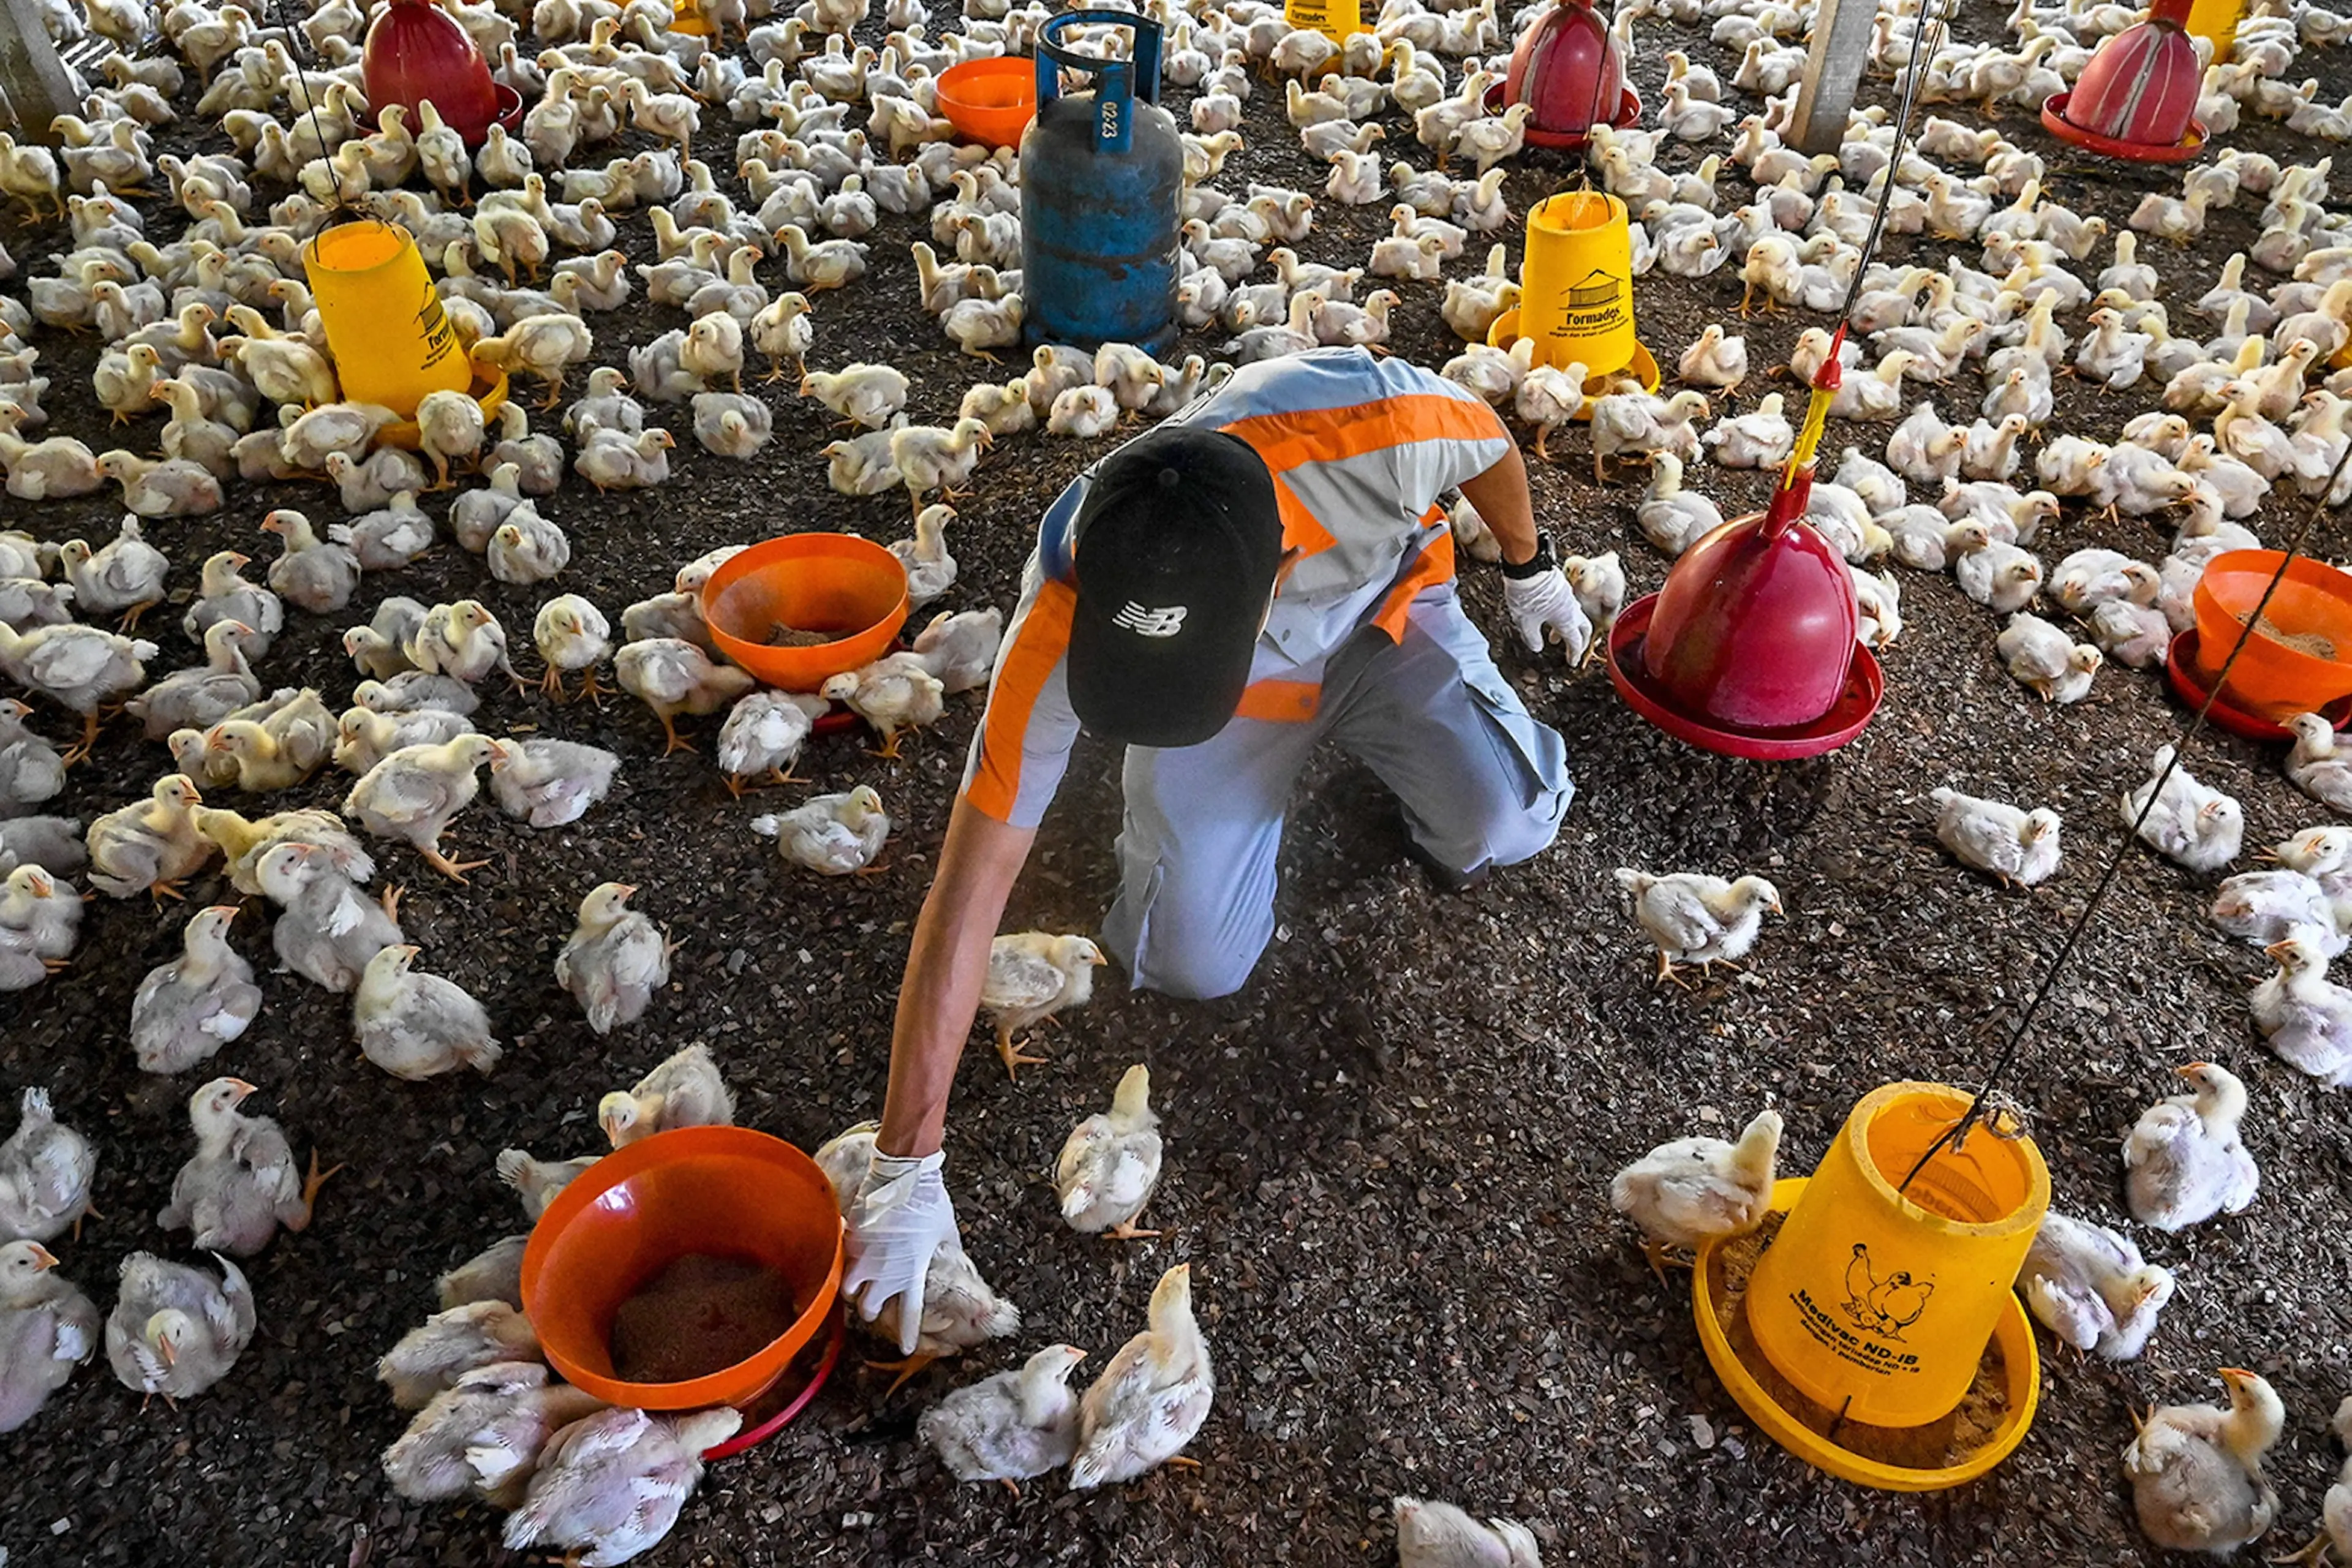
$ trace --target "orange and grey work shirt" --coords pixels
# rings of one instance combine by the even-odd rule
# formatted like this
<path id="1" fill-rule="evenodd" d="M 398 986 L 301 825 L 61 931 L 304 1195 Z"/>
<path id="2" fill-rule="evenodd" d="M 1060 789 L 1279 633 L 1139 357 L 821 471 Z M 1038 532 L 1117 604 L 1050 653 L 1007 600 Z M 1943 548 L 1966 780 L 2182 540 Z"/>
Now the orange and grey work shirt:
<path id="1" fill-rule="evenodd" d="M 1453 537 L 1436 497 L 1503 460 L 1511 440 L 1496 414 L 1474 394 L 1408 363 L 1355 348 L 1331 348 L 1252 364 L 1171 418 L 1223 431 L 1248 443 L 1271 469 L 1286 544 L 1301 556 L 1276 595 L 1238 713 L 1248 720 L 1305 721 L 1316 716 L 1323 660 L 1368 625 L 1401 639 L 1407 606 L 1420 591 L 1454 579 Z M 1073 481 L 1046 510 L 1024 573 L 1023 596 L 1002 646 L 984 718 L 969 756 L 962 795 L 980 812 L 1013 826 L 1035 826 L 1055 795 L 1080 726 L 1066 698 L 1065 663 L 1076 588 L 1069 529 L 1091 481 L 1091 470 Z"/>

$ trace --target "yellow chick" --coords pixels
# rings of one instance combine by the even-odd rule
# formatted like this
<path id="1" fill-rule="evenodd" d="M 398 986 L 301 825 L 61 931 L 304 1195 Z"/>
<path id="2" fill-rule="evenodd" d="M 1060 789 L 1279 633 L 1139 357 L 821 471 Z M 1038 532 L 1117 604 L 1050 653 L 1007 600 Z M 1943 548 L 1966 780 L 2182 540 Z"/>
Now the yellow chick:
<path id="1" fill-rule="evenodd" d="M 209 860 L 216 847 L 197 829 L 192 814 L 203 802 L 196 784 L 180 773 L 170 773 L 156 781 L 150 799 L 100 816 L 91 823 L 87 840 L 90 860 L 89 879 L 93 886 L 117 898 L 127 898 L 146 889 L 160 897 L 181 898 L 177 885 Z"/>
<path id="2" fill-rule="evenodd" d="M 598 1103 L 598 1121 L 613 1148 L 619 1149 L 661 1131 L 685 1127 L 733 1124 L 735 1103 L 733 1095 L 707 1047 L 698 1042 L 665 1059 L 629 1089 L 612 1091 Z"/>
<path id="3" fill-rule="evenodd" d="M 1150 1238 L 1160 1232 L 1136 1228 L 1132 1223 L 1151 1196 L 1160 1174 L 1162 1150 L 1157 1118 L 1149 1106 L 1150 1075 L 1145 1064 L 1129 1068 L 1117 1087 L 1110 1111 L 1088 1117 L 1072 1131 L 1058 1157 L 1055 1184 L 1065 1221 L 1082 1234 L 1101 1234 L 1115 1239 Z"/>
<path id="4" fill-rule="evenodd" d="M 997 1047 L 1010 1075 L 1017 1079 L 1017 1066 L 1042 1063 L 1045 1058 L 1021 1055 L 1012 1037 L 1066 1008 L 1085 1005 L 1091 997 L 1094 969 L 1108 962 L 1097 945 L 1087 937 L 1032 931 L 996 937 L 992 944 L 989 964 L 981 996 L 981 1006 L 992 1014 L 997 1031 Z"/>

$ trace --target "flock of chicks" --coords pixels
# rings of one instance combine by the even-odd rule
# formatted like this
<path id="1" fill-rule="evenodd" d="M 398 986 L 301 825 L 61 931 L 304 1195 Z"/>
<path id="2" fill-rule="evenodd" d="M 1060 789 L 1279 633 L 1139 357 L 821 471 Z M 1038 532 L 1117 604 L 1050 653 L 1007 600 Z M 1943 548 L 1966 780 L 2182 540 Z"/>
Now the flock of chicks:
<path id="1" fill-rule="evenodd" d="M 507 634 L 478 601 L 385 600 L 343 639 L 362 676 L 340 721 L 308 689 L 265 693 L 255 669 L 286 609 L 341 612 L 369 574 L 397 571 L 436 545 L 419 495 L 482 471 L 445 526 L 502 584 L 556 577 L 570 543 L 538 503 L 557 491 L 565 449 L 518 402 L 436 395 L 415 421 L 421 458 L 380 442 L 387 411 L 341 401 L 298 247 L 337 204 L 365 199 L 415 233 L 475 357 L 545 384 L 551 408 L 596 349 L 590 321 L 634 297 L 614 217 L 643 207 L 657 259 L 635 269 L 646 298 L 688 321 L 627 357 L 593 369 L 562 421 L 579 477 L 602 490 L 664 482 L 674 439 L 646 405 L 683 404 L 710 452 L 748 459 L 772 433 L 767 406 L 740 390 L 749 351 L 863 433 L 824 450 L 834 488 L 854 496 L 905 489 L 915 536 L 898 544 L 918 605 L 944 595 L 951 499 L 997 439 L 1038 427 L 1095 438 L 1213 389 L 1232 366 L 1335 343 L 1379 347 L 1397 290 L 1356 291 L 1366 277 L 1445 284 L 1440 312 L 1470 346 L 1444 373 L 1517 417 L 1539 451 L 1581 416 L 1596 469 L 1633 456 L 1654 472 L 1637 521 L 1671 554 L 1721 521 L 1705 497 L 1681 488 L 1687 463 L 1769 468 L 1795 435 L 1777 394 L 1701 429 L 1748 372 L 1745 340 L 1712 325 L 1675 360 L 1690 387 L 1665 399 L 1486 347 L 1491 322 L 1517 300 L 1498 245 L 1483 271 L 1445 278 L 1475 237 L 1512 223 L 1499 171 L 1524 137 L 1526 113 L 1488 114 L 1506 37 L 1494 5 L 1430 10 L 1391 0 L 1376 31 L 1338 44 L 1255 2 L 1155 8 L 1169 29 L 1165 73 L 1193 91 L 1180 290 L 1184 324 L 1232 333 L 1222 358 L 1172 365 L 1118 343 L 1089 355 L 1048 345 L 1010 383 L 982 381 L 943 426 L 905 414 L 909 383 L 883 363 L 812 370 L 813 295 L 855 284 L 881 212 L 929 214 L 932 244 L 915 247 L 919 289 L 943 334 L 983 358 L 1020 341 L 1017 158 L 956 144 L 936 110 L 937 71 L 1026 45 L 1044 12 L 968 0 L 962 31 L 929 38 L 918 0 L 891 0 L 882 49 L 848 46 L 866 0 L 813 0 L 786 19 L 756 2 L 706 0 L 717 47 L 667 31 L 667 7 L 542 0 L 525 16 L 457 4 L 450 8 L 530 107 L 520 130 L 468 149 L 430 111 L 370 127 L 355 69 L 360 10 L 327 0 L 297 26 L 325 69 L 248 12 L 134 0 L 44 7 L 60 33 L 88 26 L 121 47 L 58 153 L 0 138 L 0 193 L 67 209 L 74 242 L 0 304 L 0 468 L 28 500 L 89 494 L 111 481 L 131 513 L 111 542 L 0 537 L 0 668 L 19 688 L 81 716 L 121 699 L 178 769 L 86 833 L 34 810 L 64 791 L 66 757 L 0 710 L 0 987 L 38 984 L 71 955 L 86 867 L 104 892 L 170 891 L 218 853 L 237 889 L 279 906 L 273 945 L 288 969 L 354 998 L 354 1031 L 371 1060 L 406 1078 L 496 1061 L 487 1015 L 462 989 L 415 970 L 371 858 L 331 813 L 225 812 L 199 790 L 288 788 L 333 762 L 356 775 L 343 815 L 463 879 L 439 841 L 488 766 L 499 805 L 537 827 L 573 822 L 609 788 L 620 759 L 551 739 L 492 740 L 472 727 L 477 684 L 514 679 Z M 1981 269 L 1873 268 L 1834 415 L 1894 423 L 1883 460 L 1848 447 L 1809 517 L 1853 563 L 1865 637 L 1884 647 L 1901 629 L 1899 584 L 1862 566 L 1890 555 L 2010 616 L 1996 646 L 2019 679 L 2053 701 L 2079 700 L 2106 658 L 2143 668 L 2186 621 L 2189 590 L 2205 560 L 2256 540 L 2245 523 L 2274 484 L 2324 489 L 2351 442 L 2343 377 L 2307 382 L 2352 342 L 2352 247 L 2324 204 L 2328 165 L 2226 151 L 2113 237 L 2113 262 L 2085 282 L 2105 226 L 2047 198 L 2039 157 L 1993 132 L 1931 119 L 1898 165 L 1893 127 L 1867 111 L 1837 155 L 1807 160 L 1780 144 L 1803 14 L 1694 0 L 1625 7 L 1618 26 L 1708 19 L 1763 115 L 1739 116 L 1707 68 L 1671 55 L 1657 130 L 1595 136 L 1600 177 L 1640 218 L 1636 267 L 1702 278 L 1734 260 L 1751 296 L 1834 310 L 1861 266 L 1856 246 L 1882 195 L 1891 228 L 1982 245 Z M 728 551 L 628 608 L 617 649 L 603 612 L 583 596 L 551 598 L 534 618 L 549 691 L 614 678 L 661 720 L 731 709 L 717 743 L 730 784 L 782 781 L 833 700 L 883 738 L 934 721 L 944 698 L 984 684 L 1003 620 L 994 609 L 939 616 L 907 652 L 835 679 L 815 699 L 757 690 L 715 653 L 699 590 Z M 352 520 L 321 531 L 289 508 L 261 526 L 284 542 L 265 588 L 233 551 L 205 563 L 184 627 L 204 663 L 150 683 L 156 645 L 72 619 L 123 616 L 123 632 L 166 596 L 170 563 L 142 521 L 201 515 L 226 503 L 225 485 L 322 476 Z M 925 1418 L 926 1435 L 961 1474 L 1118 1478 L 1070 1398 L 1068 1346 L 963 1392 Z M 2255 999 L 2256 1020 L 2296 1065 L 2339 1082 L 2352 1058 L 2352 996 L 2325 978 L 2344 943 L 2293 886 L 2241 879 L 2215 911 L 2271 948 L 2281 973 Z M 201 1174 L 166 1223 L 190 1223 L 202 1247 L 299 1227 L 323 1176 L 297 1177 L 281 1132 L 236 1105 L 253 1090 L 233 1079 L 192 1100 Z M 142 1255 L 108 1334 L 150 1392 L 193 1393 L 234 1361 L 253 1298 L 233 1263 L 221 1279 Z M 86 1206 L 94 1155 L 28 1094 L 0 1193 L 56 1224 L 0 1258 L 0 1305 L 53 1311 L 58 1377 L 90 1347 L 94 1319 L 53 1273 L 42 1241 Z M 261 1005 L 226 906 L 198 911 L 180 959 L 140 988 L 131 1031 L 142 1067 L 176 1073 L 224 1045 Z M 1316 202 L 1307 192 L 1213 184 L 1259 68 L 1288 77 L 1285 104 L 1328 201 L 1390 205 L 1391 229 L 1360 268 L 1303 261 Z M 1927 100 L 2034 101 L 2131 17 L 2117 6 L 2020 1 L 2014 50 L 1948 44 L 1929 66 Z M 1779 892 L 1761 879 L 1620 872 L 1662 971 L 1739 960 Z M 557 971 L 601 1034 L 639 1015 L 667 976 L 660 931 L 608 883 L 589 894 Z M 2200 113 L 2215 127 L 2242 110 L 2340 137 L 2344 112 L 2282 79 L 2303 45 L 2341 41 L 2316 6 L 2254 17 Z M 2220 335 L 2175 333 L 2133 230 L 2178 240 L 2242 193 L 2268 196 L 2252 265 L 2291 278 L 2263 293 L 2233 261 L 2190 305 Z M 48 386 L 29 341 L 41 330 L 97 330 L 95 401 L 121 422 L 163 414 L 159 457 L 34 437 Z M 1081 938 L 1001 938 L 988 999 L 1008 1070 L 1013 1032 L 1081 1000 L 1099 958 Z M 2193 1207 L 2242 1196 L 2230 1084 L 2221 1068 L 2140 1143 L 2149 1170 L 2198 1171 Z M 872 789 L 823 796 L 751 824 L 791 860 L 828 875 L 870 868 L 890 827 Z M 1937 832 L 1958 858 L 2030 886 L 2056 868 L 2056 816 L 1942 794 Z M 2124 806 L 2145 837 L 2187 865 L 2225 864 L 2237 851 L 2226 805 L 2178 770 Z M 2070 497 L 2138 516 L 2186 513 L 2158 563 L 2084 549 L 2045 579 L 2029 548 Z M 2063 434 L 2042 443 L 2027 492 L 2011 486 L 2067 366 L 2114 391 L 2161 379 L 2166 409 L 2132 421 L 2113 445 Z M 2152 1313 L 2137 1255 L 2103 1273 L 2071 1247 L 2028 1284 L 2094 1322 Z M 448 1373 L 475 1410 L 528 1408 L 541 1439 L 581 1416 L 563 1389 L 500 1355 Z M 576 1441 L 583 1466 L 641 1448 L 682 1498 L 715 1437 L 640 1414 Z M 234 151 L 150 158 L 185 62 Z M 1198 1428 L 1210 1385 L 1181 1269 L 1161 1283 L 1153 1366 L 1198 1363 Z M 1401 1498 L 1402 1544 L 1487 1539 L 1521 1562 L 1503 1525 Z M 1730 141 L 1755 200 L 1724 214 L 1712 157 L 1683 174 L 1658 166 L 1665 139 Z M 2300 726 L 2289 776 L 2339 810 L 2348 789 L 2315 719 Z M 1614 555 L 1570 561 L 1592 632 L 1581 657 L 1624 602 Z M 712 111 L 738 124 L 738 200 L 690 153 Z M 2327 900 L 2352 846 L 2329 829 L 2283 845 Z M 162 174 L 189 223 L 162 247 L 125 195 Z M 1928 393 L 1979 363 L 1985 389 L 1968 424 L 1946 425 Z M 1390 110 L 1441 163 L 1436 171 L 1377 159 Z M 1889 71 L 1908 57 L 1916 14 L 1880 16 L 1873 55 Z M 677 147 L 569 166 L 626 129 Z M 528 1458 L 464 1484 L 519 1500 Z M 2029 611 L 2041 595 L 2087 624 L 2088 644 Z M 1790 366 L 1806 382 L 1828 334 L 1806 333 Z M 1140 1083 L 1111 1119 L 1150 1131 Z M 1474 511 L 1454 525 L 1473 554 L 1492 552 Z M 771 293 L 757 266 L 780 252 L 791 289 Z M 2056 317 L 2089 305 L 2089 331 L 2071 343 Z M 256 222 L 257 184 L 293 188 Z"/>

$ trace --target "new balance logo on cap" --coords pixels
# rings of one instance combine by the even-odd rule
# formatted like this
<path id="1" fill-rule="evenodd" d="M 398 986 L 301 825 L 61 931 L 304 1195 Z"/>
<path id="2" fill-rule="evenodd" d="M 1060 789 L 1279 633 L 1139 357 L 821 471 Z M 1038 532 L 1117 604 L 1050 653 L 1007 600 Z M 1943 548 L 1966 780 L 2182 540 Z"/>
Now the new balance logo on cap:
<path id="1" fill-rule="evenodd" d="M 1149 608 L 1130 600 L 1114 616 L 1112 624 L 1145 637 L 1164 638 L 1177 636 L 1188 612 L 1188 606 L 1180 605 Z"/>

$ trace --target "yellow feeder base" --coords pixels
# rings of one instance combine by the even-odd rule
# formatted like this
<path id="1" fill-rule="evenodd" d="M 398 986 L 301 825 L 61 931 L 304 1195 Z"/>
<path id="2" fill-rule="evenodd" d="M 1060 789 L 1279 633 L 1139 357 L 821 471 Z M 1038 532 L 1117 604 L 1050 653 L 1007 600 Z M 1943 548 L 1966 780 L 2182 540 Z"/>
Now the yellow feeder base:
<path id="1" fill-rule="evenodd" d="M 703 17 L 695 0 L 674 0 L 673 17 L 669 30 L 688 36 L 708 37 L 715 31 Z"/>
<path id="2" fill-rule="evenodd" d="M 1702 1345 L 1712 1366 L 1738 1405 L 1774 1441 L 1808 1464 L 1842 1479 L 1882 1490 L 1920 1492 L 1949 1489 L 1984 1475 L 2011 1455 L 2023 1440 L 2037 1410 L 2041 1379 L 2038 1347 L 2024 1304 L 2012 1291 L 1996 1324 L 1993 1342 L 2001 1353 L 2006 1414 L 1989 1439 L 1957 1463 L 1937 1468 L 1911 1468 L 1876 1460 L 1837 1444 L 1779 1403 L 1741 1359 L 1715 1300 L 1712 1267 L 1720 1244 L 1711 1243 L 1698 1250 L 1694 1276 L 1693 1313 Z M 1784 1215 L 1794 1208 L 1810 1178 L 1790 1176 L 1775 1183 L 1770 1210 Z"/>
<path id="3" fill-rule="evenodd" d="M 472 377 L 468 392 L 481 406 L 486 424 L 495 426 L 500 406 L 508 400 L 509 382 L 507 372 L 476 360 L 468 360 Z M 411 419 L 383 426 L 374 438 L 377 444 L 396 447 L 414 451 L 421 447 L 419 426 Z"/>
<path id="4" fill-rule="evenodd" d="M 1611 382 L 1622 376 L 1638 381 L 1645 392 L 1655 393 L 1662 384 L 1662 373 L 1652 353 L 1636 339 L 1632 360 L 1624 366 L 1608 373 L 1589 376 L 1585 384 L 1585 401 L 1573 417 L 1580 422 L 1590 420 L 1593 400 L 1605 394 Z M 1498 317 L 1489 330 L 1486 345 L 1507 351 L 1518 339 L 1518 310 L 1514 307 Z"/>

